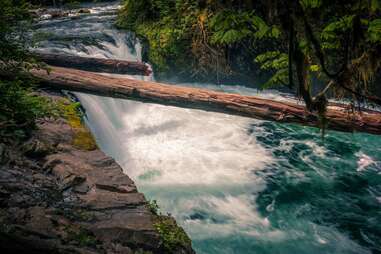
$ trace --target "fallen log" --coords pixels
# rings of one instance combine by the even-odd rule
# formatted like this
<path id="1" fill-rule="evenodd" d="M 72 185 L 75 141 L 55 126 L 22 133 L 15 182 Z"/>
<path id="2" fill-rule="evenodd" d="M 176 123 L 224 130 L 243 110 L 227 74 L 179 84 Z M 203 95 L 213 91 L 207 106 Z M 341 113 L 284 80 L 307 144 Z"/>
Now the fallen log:
<path id="1" fill-rule="evenodd" d="M 123 98 L 155 103 L 227 113 L 260 119 L 286 123 L 295 123 L 315 127 L 320 127 L 319 117 L 315 114 L 307 111 L 304 106 L 289 102 L 282 102 L 259 98 L 254 96 L 248 96 L 212 91 L 204 89 L 184 87 L 145 81 L 111 77 L 84 71 L 66 68 L 56 67 L 53 66 L 49 74 L 44 70 L 32 70 L 32 75 L 40 80 L 42 84 L 54 88 L 87 93 L 117 98 Z M 351 113 L 344 107 L 340 107 L 336 105 L 328 108 L 327 115 L 327 129 L 350 132 L 355 131 L 371 133 L 381 135 L 381 112 L 367 110 L 360 113 Z"/>
<path id="2" fill-rule="evenodd" d="M 112 73 L 119 74 L 142 75 L 148 76 L 152 72 L 149 67 L 149 66 L 144 63 L 135 61 L 130 61 L 110 59 L 106 59 L 85 57 L 76 56 L 70 55 L 35 52 L 33 54 L 37 56 L 41 61 L 53 66 L 73 68 L 90 71 Z"/>

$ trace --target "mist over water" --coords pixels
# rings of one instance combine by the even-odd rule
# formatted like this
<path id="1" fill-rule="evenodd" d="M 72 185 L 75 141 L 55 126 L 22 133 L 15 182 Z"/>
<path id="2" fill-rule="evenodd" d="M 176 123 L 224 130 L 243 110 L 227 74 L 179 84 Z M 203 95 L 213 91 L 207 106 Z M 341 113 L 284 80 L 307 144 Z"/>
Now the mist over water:
<path id="1" fill-rule="evenodd" d="M 381 137 L 371 135 L 328 132 L 323 142 L 318 130 L 306 127 L 275 123 L 210 112 L 75 93 L 86 111 L 86 120 L 102 150 L 116 159 L 148 199 L 157 200 L 162 212 L 172 214 L 189 234 L 197 253 L 309 253 L 381 253 Z M 40 22 L 38 32 L 50 34 L 50 39 L 41 41 L 38 48 L 52 52 L 63 52 L 85 56 L 134 60 L 141 60 L 141 45 L 133 34 L 115 30 L 112 26 L 115 16 L 109 12 L 119 7 L 115 4 L 107 7 L 96 5 L 91 10 L 92 15 L 86 15 L 77 20 L 64 19 Z M 254 89 L 245 87 L 219 86 L 208 84 L 206 88 L 230 92 L 257 95 L 280 100 L 291 100 L 286 96 L 275 91 L 266 91 L 260 94 Z M 154 77 L 126 76 L 132 78 L 150 80 Z M 193 83 L 181 85 L 201 86 Z"/>

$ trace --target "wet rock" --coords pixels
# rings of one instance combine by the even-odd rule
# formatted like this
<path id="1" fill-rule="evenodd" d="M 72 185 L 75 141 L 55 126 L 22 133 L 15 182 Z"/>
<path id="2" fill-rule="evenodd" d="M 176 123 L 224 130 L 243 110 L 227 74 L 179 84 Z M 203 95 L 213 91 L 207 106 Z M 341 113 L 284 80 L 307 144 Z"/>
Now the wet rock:
<path id="1" fill-rule="evenodd" d="M 112 248 L 115 254 L 131 254 L 135 253 L 128 247 L 123 246 L 120 244 L 114 244 L 113 243 Z M 139 253 L 139 251 L 134 252 L 136 253 Z"/>
<path id="2" fill-rule="evenodd" d="M 136 191 L 136 187 L 134 186 L 126 185 L 110 184 L 99 182 L 95 184 L 98 189 L 105 190 L 112 192 L 127 193 L 135 192 Z"/>
<path id="3" fill-rule="evenodd" d="M 54 151 L 54 147 L 49 144 L 42 142 L 39 140 L 35 139 L 31 139 L 31 140 L 24 144 L 22 148 L 23 151 L 26 156 L 34 158 L 41 158 L 46 156 Z"/>
<path id="4" fill-rule="evenodd" d="M 0 144 L 0 162 L 6 161 L 5 160 L 5 145 L 1 143 Z"/>
<path id="5" fill-rule="evenodd" d="M 85 14 L 90 13 L 90 10 L 88 9 L 81 9 L 77 12 L 81 14 Z"/>
<path id="6" fill-rule="evenodd" d="M 65 178 L 62 182 L 61 190 L 63 190 L 63 191 L 67 189 L 81 184 L 85 182 L 86 181 L 86 177 L 77 175 L 72 175 L 70 176 Z"/>
<path id="7" fill-rule="evenodd" d="M 121 194 L 113 192 L 103 191 L 97 191 L 93 190 L 85 195 L 79 197 L 87 207 L 92 210 L 109 210 L 114 209 L 133 208 L 142 205 L 147 204 L 143 194 L 139 193 L 131 193 Z"/>
<path id="8" fill-rule="evenodd" d="M 52 221 L 48 215 L 46 213 L 46 209 L 47 208 L 35 206 L 37 207 L 32 207 L 27 210 L 28 212 L 29 219 L 25 226 L 25 228 L 30 230 L 39 235 L 45 238 L 54 238 L 56 235 Z"/>
<path id="9" fill-rule="evenodd" d="M 82 195 L 87 193 L 87 191 L 88 193 L 90 189 L 89 185 L 85 184 L 87 183 L 82 183 L 82 184 L 75 186 L 74 186 L 72 191 L 78 194 L 82 194 Z"/>

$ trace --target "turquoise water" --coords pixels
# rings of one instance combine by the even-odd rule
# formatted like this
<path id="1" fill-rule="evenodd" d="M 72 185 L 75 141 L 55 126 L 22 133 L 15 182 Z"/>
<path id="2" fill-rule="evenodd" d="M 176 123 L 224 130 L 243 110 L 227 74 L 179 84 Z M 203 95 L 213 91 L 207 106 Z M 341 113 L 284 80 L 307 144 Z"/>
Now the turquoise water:
<path id="1" fill-rule="evenodd" d="M 157 200 L 162 212 L 172 214 L 190 235 L 197 253 L 379 253 L 381 230 L 381 140 L 378 136 L 332 132 L 328 132 L 324 140 L 316 129 L 292 125 L 280 124 L 221 114 L 143 103 L 110 99 L 87 95 L 77 94 L 87 111 L 88 121 L 102 148 L 116 159 L 133 179 L 148 198 Z"/>
<path id="2" fill-rule="evenodd" d="M 199 253 L 218 254 L 229 253 L 293 253 L 381 253 L 381 137 L 372 135 L 328 132 L 324 140 L 316 129 L 294 125 L 280 124 L 224 114 L 115 99 L 82 94 L 76 94 L 86 110 L 87 121 L 101 148 L 119 162 L 127 174 L 134 179 L 138 187 L 148 198 L 157 200 L 162 213 L 171 213 L 190 235 L 195 250 Z M 67 19 L 41 22 L 38 26 L 39 31 L 53 35 L 50 39 L 39 42 L 39 48 L 48 51 L 64 51 L 70 54 L 134 60 L 141 60 L 141 47 L 139 41 L 130 34 L 117 31 L 111 25 L 116 16 L 110 12 L 117 9 L 117 4 L 105 8 L 100 5 L 93 7 L 92 13 L 75 20 Z M 218 86 L 209 83 L 208 88 L 232 92 L 257 95 L 257 91 L 246 87 Z M 290 99 L 275 91 L 266 91 L 258 95 L 270 98 L 285 100 Z M 200 86 L 200 84 L 185 84 L 191 86 Z M 150 81 L 155 77 L 144 77 Z M 131 78 L 144 79 L 135 75 Z"/>

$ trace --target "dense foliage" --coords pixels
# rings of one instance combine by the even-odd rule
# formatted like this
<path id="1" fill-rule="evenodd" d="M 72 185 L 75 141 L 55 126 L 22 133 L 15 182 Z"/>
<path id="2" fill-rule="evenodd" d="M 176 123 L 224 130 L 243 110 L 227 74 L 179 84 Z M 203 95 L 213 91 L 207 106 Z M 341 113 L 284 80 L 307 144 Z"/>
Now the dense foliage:
<path id="1" fill-rule="evenodd" d="M 279 36 L 279 30 L 267 25 L 263 19 L 255 15 L 251 1 L 205 1 L 187 0 L 183 1 L 167 0 L 150 0 L 138 1 L 126 0 L 119 16 L 118 26 L 135 31 L 139 36 L 144 38 L 150 47 L 149 54 L 149 59 L 159 73 L 170 70 L 178 74 L 179 70 L 185 72 L 185 76 L 191 75 L 196 78 L 209 79 L 215 79 L 236 75 L 241 77 L 245 75 L 258 75 L 259 66 L 252 62 L 255 56 L 267 47 L 275 46 L 273 41 L 269 40 L 264 43 L 258 43 L 253 39 L 253 35 L 266 39 L 268 35 Z M 264 7 L 259 5 L 260 9 Z"/>
<path id="2" fill-rule="evenodd" d="M 3 0 L 0 4 L 0 52 L 1 70 L 14 71 L 24 68 L 26 62 L 33 62 L 32 58 L 26 53 L 24 41 L 25 41 L 24 34 L 24 30 L 30 20 L 30 17 L 28 12 L 29 4 L 27 1 L 21 0 Z"/>
<path id="3" fill-rule="evenodd" d="M 35 121 L 49 112 L 50 105 L 46 99 L 35 94 L 31 89 L 33 82 L 26 74 L 29 68 L 40 66 L 26 50 L 25 46 L 24 29 L 28 27 L 30 20 L 28 11 L 29 7 L 29 2 L 22 0 L 3 0 L 0 4 L 0 100 L 0 142 L 8 143 L 12 141 L 21 139 L 26 137 L 29 131 L 35 127 Z"/>
<path id="4" fill-rule="evenodd" d="M 51 112 L 50 103 L 46 98 L 39 96 L 33 94 L 32 90 L 25 87 L 25 83 L 20 80 L 14 80 L 12 81 L 0 81 L 0 141 L 8 143 L 16 140 L 20 140 L 24 138 L 28 135 L 28 132 L 34 128 L 36 119 L 40 118 Z"/>
<path id="5" fill-rule="evenodd" d="M 235 71 L 254 76 L 258 74 L 255 70 L 260 68 L 266 73 L 271 75 L 268 81 L 263 83 L 265 87 L 283 85 L 296 91 L 306 104 L 308 110 L 318 112 L 323 118 L 327 102 L 326 95 L 352 99 L 353 102 L 381 104 L 381 100 L 372 94 L 377 88 L 374 81 L 381 65 L 381 33 L 380 4 L 378 0 L 329 1 L 321 0 L 307 0 L 241 1 L 151 0 L 138 1 L 126 0 L 119 16 L 118 25 L 134 31 L 148 42 L 150 48 L 149 59 L 159 72 L 168 69 L 183 70 L 194 75 L 212 77 L 211 73 L 224 73 L 229 76 Z"/>
<path id="6" fill-rule="evenodd" d="M 349 96 L 357 102 L 367 101 L 381 105 L 381 99 L 371 96 L 369 90 L 371 82 L 375 76 L 381 64 L 380 5 L 378 1 L 348 1 L 344 4 L 340 1 L 301 0 L 288 2 L 276 1 L 277 6 L 272 8 L 277 10 L 278 15 L 273 23 L 277 24 L 283 34 L 281 39 L 289 45 L 282 55 L 277 53 L 273 55 L 269 52 L 259 56 L 255 59 L 262 64 L 262 68 L 272 68 L 277 70 L 273 84 L 286 84 L 290 87 L 296 86 L 297 92 L 304 100 L 309 110 L 316 110 L 323 113 L 327 102 L 326 93 L 330 90 L 339 96 Z M 320 91 L 312 93 L 313 78 L 319 80 L 327 85 Z"/>

